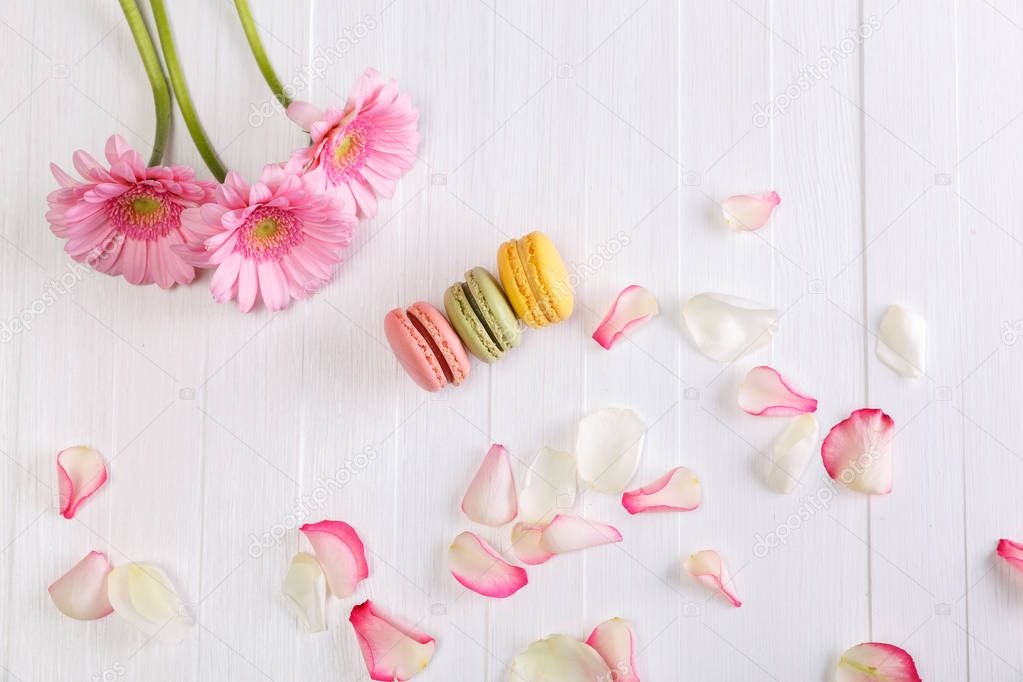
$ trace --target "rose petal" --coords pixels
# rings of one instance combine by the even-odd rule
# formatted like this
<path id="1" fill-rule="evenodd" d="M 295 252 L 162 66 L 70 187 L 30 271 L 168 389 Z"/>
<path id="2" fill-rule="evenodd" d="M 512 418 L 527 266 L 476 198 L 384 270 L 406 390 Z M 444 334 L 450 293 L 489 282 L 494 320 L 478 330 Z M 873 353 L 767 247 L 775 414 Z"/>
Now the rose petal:
<path id="1" fill-rule="evenodd" d="M 448 551 L 448 561 L 449 569 L 456 580 L 468 589 L 488 597 L 503 598 L 510 596 L 529 583 L 526 571 L 505 561 L 490 545 L 473 533 L 464 532 L 457 535 Z"/>
<path id="2" fill-rule="evenodd" d="M 676 467 L 652 483 L 641 488 L 623 493 L 622 504 L 630 514 L 658 511 L 691 511 L 699 507 L 702 497 L 702 486 L 695 472 L 685 467 Z"/>
<path id="3" fill-rule="evenodd" d="M 293 558 L 283 583 L 282 590 L 288 604 L 306 632 L 313 633 L 327 631 L 324 609 L 326 597 L 326 583 L 320 564 L 314 556 L 300 551 Z"/>
<path id="4" fill-rule="evenodd" d="M 997 554 L 1008 562 L 1012 567 L 1018 571 L 1023 572 L 1023 544 L 1006 539 L 1001 539 L 997 547 Z"/>
<path id="5" fill-rule="evenodd" d="M 533 642 L 527 649 L 516 656 L 511 665 L 508 679 L 515 682 L 604 682 L 612 679 L 611 671 L 597 652 L 587 644 L 561 634 L 555 634 L 544 639 Z"/>
<path id="6" fill-rule="evenodd" d="M 640 682 L 635 665 L 635 640 L 633 631 L 628 621 L 620 618 L 613 618 L 598 625 L 585 642 L 599 654 L 610 669 L 612 682 Z"/>
<path id="7" fill-rule="evenodd" d="M 772 489 L 785 494 L 790 494 L 797 486 L 809 462 L 812 458 L 819 435 L 819 424 L 814 414 L 804 414 L 792 419 L 774 442 L 766 480 Z"/>
<path id="8" fill-rule="evenodd" d="M 530 524 L 519 522 L 513 526 L 511 533 L 512 548 L 519 561 L 528 565 L 538 565 L 544 563 L 555 555 L 542 548 L 541 541 L 544 525 Z"/>
<path id="9" fill-rule="evenodd" d="M 519 499 L 519 516 L 523 522 L 547 524 L 560 510 L 572 508 L 576 494 L 576 461 L 573 455 L 544 447 L 540 451 L 529 467 Z"/>
<path id="10" fill-rule="evenodd" d="M 894 430 L 894 420 L 879 409 L 864 408 L 855 411 L 846 419 L 834 426 L 823 441 L 821 451 L 824 465 L 831 478 L 844 484 L 850 489 L 869 494 L 889 494 L 893 486 L 892 459 L 892 441 Z"/>
<path id="11" fill-rule="evenodd" d="M 689 574 L 708 587 L 719 592 L 736 607 L 741 607 L 741 603 L 735 592 L 731 577 L 718 552 L 711 550 L 702 550 L 690 556 L 684 563 L 684 568 Z"/>
<path id="12" fill-rule="evenodd" d="M 777 371 L 767 366 L 759 366 L 750 370 L 740 386 L 738 397 L 738 405 L 747 413 L 756 416 L 793 416 L 816 411 L 818 403 L 816 399 L 799 390 Z"/>
<path id="13" fill-rule="evenodd" d="M 846 651 L 842 656 L 838 664 L 835 682 L 922 682 L 918 673 L 912 657 L 905 650 L 890 644 L 872 642 L 860 644 Z"/>
<path id="14" fill-rule="evenodd" d="M 627 408 L 603 408 L 592 413 L 581 420 L 578 426 L 576 445 L 576 455 L 580 477 L 596 490 L 609 493 L 619 493 L 626 487 L 633 477 L 640 461 L 646 430 L 646 426 L 635 412 Z"/>
<path id="15" fill-rule="evenodd" d="M 576 551 L 606 544 L 619 542 L 623 539 L 621 533 L 615 528 L 609 525 L 584 519 L 570 514 L 559 514 L 542 530 L 540 545 L 542 549 L 553 554 L 559 554 Z"/>
<path id="16" fill-rule="evenodd" d="M 300 531 L 309 539 L 321 566 L 332 595 L 341 598 L 346 598 L 352 595 L 361 581 L 368 577 L 369 573 L 364 546 L 356 531 L 349 524 L 339 521 L 325 520 L 314 524 L 306 524 L 300 527 Z"/>
<path id="17" fill-rule="evenodd" d="M 887 310 L 880 324 L 876 349 L 876 355 L 880 360 L 902 376 L 916 378 L 924 376 L 925 356 L 926 323 L 923 317 L 898 305 L 890 305 Z"/>
<path id="18" fill-rule="evenodd" d="M 156 565 L 145 563 L 130 563 L 114 568 L 107 576 L 108 597 L 115 612 L 140 630 L 147 639 L 155 639 L 164 643 L 175 644 L 184 639 L 193 624 L 167 574 Z"/>
<path id="19" fill-rule="evenodd" d="M 682 310 L 689 334 L 699 350 L 709 358 L 723 362 L 731 362 L 738 358 L 753 352 L 769 344 L 777 327 L 777 311 L 760 304 L 736 297 L 714 293 L 703 293 L 689 299 Z"/>
<path id="20" fill-rule="evenodd" d="M 462 511 L 471 520 L 484 525 L 495 527 L 511 522 L 517 514 L 518 508 L 514 477 L 506 449 L 501 444 L 495 444 L 488 451 L 479 469 L 470 483 L 461 504 Z"/>
<path id="21" fill-rule="evenodd" d="M 767 223 L 776 207 L 780 204 L 780 198 L 776 191 L 771 193 L 739 195 L 731 196 L 722 203 L 722 211 L 727 224 L 737 230 L 744 231 L 754 231 L 759 229 Z"/>
<path id="22" fill-rule="evenodd" d="M 72 519 L 80 504 L 94 493 L 107 479 L 107 469 L 102 457 L 98 451 L 84 446 L 76 446 L 57 452 L 57 463 L 60 513 L 67 519 Z"/>
<path id="23" fill-rule="evenodd" d="M 357 635 L 364 659 L 372 680 L 388 682 L 409 680 L 427 667 L 435 650 L 435 639 L 399 621 L 379 610 L 372 602 L 367 600 L 353 608 L 349 620 Z"/>
<path id="24" fill-rule="evenodd" d="M 54 603 L 63 614 L 78 620 L 95 620 L 109 615 L 113 610 L 107 595 L 107 576 L 112 568 L 105 554 L 97 551 L 92 551 L 60 578 L 49 586 L 48 591 Z"/>
<path id="25" fill-rule="evenodd" d="M 609 349 L 620 339 L 622 335 L 632 327 L 658 314 L 658 304 L 653 295 L 645 288 L 639 285 L 630 285 L 621 291 L 609 311 L 591 337 L 605 349 Z"/>

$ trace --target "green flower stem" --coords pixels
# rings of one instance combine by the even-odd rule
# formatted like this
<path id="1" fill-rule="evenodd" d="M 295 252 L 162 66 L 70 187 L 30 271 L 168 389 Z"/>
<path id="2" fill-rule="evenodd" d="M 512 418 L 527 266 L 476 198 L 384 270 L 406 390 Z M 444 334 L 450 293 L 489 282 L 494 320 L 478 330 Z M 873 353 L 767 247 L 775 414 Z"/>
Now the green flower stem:
<path id="1" fill-rule="evenodd" d="M 247 0 L 235 0 L 235 5 L 247 39 L 254 57 L 265 80 L 280 104 L 286 109 L 293 101 L 286 91 L 268 58 L 253 17 L 248 4 Z"/>
<path id="2" fill-rule="evenodd" d="M 204 130 L 194 107 L 179 61 L 163 0 L 150 0 L 164 57 L 174 94 L 190 134 L 196 147 L 210 171 L 219 182 L 223 182 L 227 173 L 227 169 L 219 158 Z"/>
<path id="3" fill-rule="evenodd" d="M 159 57 L 149 32 L 135 0 L 119 0 L 122 9 L 131 31 L 151 85 L 155 104 L 156 122 L 155 138 L 150 159 L 148 163 L 150 167 L 160 165 L 164 155 L 171 125 L 171 97 Z"/>

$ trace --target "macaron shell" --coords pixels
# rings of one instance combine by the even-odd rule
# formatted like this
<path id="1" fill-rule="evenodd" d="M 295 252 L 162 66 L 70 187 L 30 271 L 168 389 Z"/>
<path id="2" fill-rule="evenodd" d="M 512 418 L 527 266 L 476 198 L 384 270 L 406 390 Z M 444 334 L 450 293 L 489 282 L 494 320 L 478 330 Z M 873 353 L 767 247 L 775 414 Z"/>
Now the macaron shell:
<path id="1" fill-rule="evenodd" d="M 497 343 L 506 351 L 517 346 L 521 342 L 522 332 L 518 320 L 498 282 L 489 271 L 481 267 L 476 267 L 465 273 L 465 283 L 477 308 L 483 316 L 484 323 L 496 338 Z"/>
<path id="2" fill-rule="evenodd" d="M 438 310 L 428 303 L 420 301 L 413 304 L 408 310 L 408 315 L 416 321 L 426 332 L 441 355 L 447 370 L 446 377 L 451 384 L 458 386 L 468 377 L 471 367 L 468 357 L 460 339 L 445 317 Z"/>
<path id="3" fill-rule="evenodd" d="M 422 388 L 431 392 L 439 391 L 448 383 L 439 360 L 425 339 L 415 327 L 404 310 L 396 307 L 385 316 L 384 325 L 385 335 L 396 358 L 412 379 Z"/>
<path id="4" fill-rule="evenodd" d="M 457 283 L 448 288 L 444 296 L 444 307 L 451 324 L 469 351 L 484 362 L 493 363 L 503 355 L 503 351 L 493 340 L 467 299 L 461 283 Z"/>
<path id="5" fill-rule="evenodd" d="M 545 314 L 550 322 L 560 322 L 570 317 L 574 307 L 574 297 L 565 265 L 563 259 L 551 240 L 542 232 L 535 231 L 520 239 L 520 248 L 526 255 L 525 259 L 531 282 L 540 299 Z"/>
<path id="6" fill-rule="evenodd" d="M 528 280 L 525 267 L 520 258 L 518 247 L 516 239 L 502 244 L 498 253 L 498 270 L 501 281 L 508 299 L 515 312 L 524 323 L 533 328 L 538 328 L 548 325 L 547 321 L 540 310 Z"/>

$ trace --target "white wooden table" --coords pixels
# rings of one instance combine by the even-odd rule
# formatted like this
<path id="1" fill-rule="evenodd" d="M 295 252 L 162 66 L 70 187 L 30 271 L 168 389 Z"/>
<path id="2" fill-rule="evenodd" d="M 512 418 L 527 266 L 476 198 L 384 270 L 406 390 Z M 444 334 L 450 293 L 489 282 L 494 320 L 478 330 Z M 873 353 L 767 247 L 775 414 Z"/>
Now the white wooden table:
<path id="1" fill-rule="evenodd" d="M 999 537 L 1023 538 L 1023 422 L 1020 418 L 1023 318 L 1023 160 L 1023 7 L 1009 0 L 655 0 L 604 1 L 402 0 L 257 2 L 253 8 L 281 75 L 319 105 L 342 102 L 353 79 L 369 65 L 397 78 L 421 109 L 422 157 L 375 219 L 361 223 L 349 258 L 325 292 L 276 316 L 213 303 L 204 282 L 167 292 L 88 272 L 55 293 L 52 282 L 75 271 L 43 219 L 51 159 L 69 167 L 74 148 L 98 152 L 113 132 L 147 152 L 153 130 L 150 92 L 116 2 L 12 1 L 0 6 L 0 150 L 0 322 L 27 321 L 28 330 L 3 334 L 0 350 L 0 678 L 7 680 L 367 680 L 347 610 L 366 597 L 437 636 L 438 648 L 423 680 L 505 680 L 507 664 L 528 642 L 555 631 L 584 638 L 599 621 L 618 614 L 635 622 L 643 680 L 828 681 L 839 653 L 861 641 L 887 641 L 911 651 L 925 680 L 990 682 L 1023 679 L 1023 582 L 992 553 Z M 530 586 L 506 602 L 468 594 L 448 575 L 444 552 L 453 535 L 470 527 L 456 505 L 489 443 L 506 443 L 520 475 L 541 444 L 571 450 L 577 418 L 608 403 L 632 406 L 651 426 L 637 484 L 681 463 L 700 472 L 706 503 L 697 513 L 628 518 L 615 499 L 586 492 L 578 511 L 621 528 L 625 543 L 564 557 L 530 571 Z M 467 386 L 426 395 L 405 377 L 383 343 L 381 320 L 388 308 L 423 298 L 439 304 L 443 289 L 472 265 L 494 267 L 497 244 L 536 227 L 549 231 L 577 275 L 577 315 L 557 328 L 528 333 L 521 347 L 492 368 L 477 363 Z M 822 509 L 810 500 L 829 484 L 818 458 L 793 496 L 772 494 L 754 469 L 783 422 L 746 417 L 734 406 L 737 383 L 754 364 L 772 364 L 820 397 L 824 430 L 859 406 L 882 406 L 897 422 L 894 494 L 872 499 L 843 490 Z M 170 10 L 197 106 L 226 163 L 249 177 L 302 143 L 304 135 L 274 110 L 229 1 L 175 0 Z M 167 569 L 198 620 L 193 634 L 177 648 L 149 645 L 122 619 L 74 623 L 51 606 L 45 587 L 92 548 L 108 552 L 115 563 L 147 559 Z M 325 517 L 350 521 L 368 543 L 371 576 L 351 601 L 332 605 L 330 633 L 307 637 L 286 610 L 278 586 L 300 539 L 296 525 Z M 701 291 L 720 291 L 772 303 L 784 312 L 773 346 L 728 368 L 703 358 L 687 343 L 681 325 L 681 302 Z M 928 377 L 902 380 L 875 359 L 873 332 L 885 307 L 897 301 L 924 314 L 930 326 Z M 56 512 L 54 452 L 81 441 L 100 449 L 111 463 L 108 485 L 69 522 Z M 618 289 L 635 281 L 657 293 L 663 315 L 609 353 L 588 338 Z M 757 234 L 734 234 L 721 224 L 716 201 L 730 194 L 778 189 L 783 201 L 772 225 Z M 725 555 L 745 605 L 733 610 L 679 573 L 683 556 L 709 546 Z M 179 124 L 169 159 L 201 164 Z M 506 548 L 505 533 L 483 534 Z"/>

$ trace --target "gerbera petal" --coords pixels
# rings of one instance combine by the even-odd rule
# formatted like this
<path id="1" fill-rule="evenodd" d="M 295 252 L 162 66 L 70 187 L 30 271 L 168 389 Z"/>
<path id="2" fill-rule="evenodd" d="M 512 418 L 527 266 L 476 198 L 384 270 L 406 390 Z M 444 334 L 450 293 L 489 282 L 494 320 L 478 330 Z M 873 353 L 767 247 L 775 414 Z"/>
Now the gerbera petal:
<path id="1" fill-rule="evenodd" d="M 274 311 L 281 310 L 286 307 L 290 299 L 288 283 L 279 264 L 274 261 L 267 261 L 261 263 L 257 266 L 260 292 L 264 303 L 269 310 Z"/>
<path id="2" fill-rule="evenodd" d="M 871 642 L 857 645 L 844 652 L 839 661 L 834 682 L 922 682 L 912 657 L 904 650 L 891 644 Z"/>
<path id="3" fill-rule="evenodd" d="M 753 352 L 769 344 L 777 326 L 777 311 L 760 304 L 736 297 L 714 293 L 702 293 L 688 300 L 683 309 L 683 314 L 689 334 L 698 349 L 706 356 L 721 362 L 731 362 L 742 356 Z"/>
<path id="4" fill-rule="evenodd" d="M 767 474 L 767 480 L 770 487 L 779 492 L 786 494 L 793 492 L 800 481 L 806 468 L 813 456 L 819 435 L 819 425 L 815 416 L 809 413 L 793 418 L 774 442 Z"/>
<path id="5" fill-rule="evenodd" d="M 316 558 L 307 553 L 299 552 L 293 558 L 285 578 L 282 588 L 286 601 L 305 631 L 311 633 L 323 632 L 327 630 L 324 610 L 326 595 L 326 585 L 324 576 L 319 563 Z"/>
<path id="6" fill-rule="evenodd" d="M 435 639 L 411 627 L 384 613 L 369 600 L 353 608 L 349 620 L 356 633 L 367 669 L 373 681 L 388 682 L 409 680 L 428 666 L 435 649 Z"/>
<path id="7" fill-rule="evenodd" d="M 553 554 L 562 554 L 607 544 L 616 543 L 622 541 L 622 535 L 616 528 L 607 524 L 592 521 L 570 514 L 558 514 L 542 531 L 540 545 L 544 550 Z"/>
<path id="8" fill-rule="evenodd" d="M 1001 539 L 997 547 L 997 554 L 1006 561 L 1017 571 L 1023 572 L 1023 544 L 1006 539 Z"/>
<path id="9" fill-rule="evenodd" d="M 620 618 L 612 618 L 598 625 L 592 632 L 586 642 L 591 647 L 598 653 L 610 669 L 613 682 L 640 682 L 635 663 L 635 637 L 629 622 Z"/>
<path id="10" fill-rule="evenodd" d="M 735 607 L 741 607 L 741 602 L 736 595 L 731 577 L 719 554 L 713 550 L 702 550 L 688 557 L 684 563 L 685 570 L 693 577 L 708 587 L 719 592 Z"/>
<path id="11" fill-rule="evenodd" d="M 294 101 L 287 107 L 286 114 L 290 119 L 304 130 L 309 131 L 314 123 L 324 117 L 324 113 L 310 102 L 302 101 Z"/>
<path id="12" fill-rule="evenodd" d="M 555 634 L 544 639 L 533 642 L 528 648 L 516 656 L 510 667 L 509 680 L 516 682 L 605 682 L 613 680 L 612 671 L 598 653 L 588 644 L 561 634 Z"/>
<path id="13" fill-rule="evenodd" d="M 580 420 L 577 431 L 576 456 L 580 477 L 594 489 L 608 493 L 619 493 L 627 486 L 633 477 L 640 461 L 647 427 L 633 410 L 626 408 L 601 408 Z"/>
<path id="14" fill-rule="evenodd" d="M 141 631 L 146 638 L 172 644 L 177 643 L 184 639 L 193 624 L 169 578 L 159 566 L 146 563 L 130 563 L 114 568 L 107 576 L 108 597 L 115 612 Z"/>
<path id="15" fill-rule="evenodd" d="M 58 488 L 61 515 L 68 519 L 73 518 L 79 506 L 102 486 L 107 479 L 107 470 L 104 460 L 98 451 L 84 446 L 76 446 L 59 451 L 56 457 L 58 476 Z"/>
<path id="16" fill-rule="evenodd" d="M 253 307 L 257 298 L 258 286 L 257 263 L 249 260 L 244 260 L 240 266 L 237 287 L 238 285 L 238 308 L 243 312 L 249 312 Z"/>
<path id="17" fill-rule="evenodd" d="M 685 467 L 676 467 L 652 483 L 639 489 L 622 493 L 622 504 L 630 514 L 659 511 L 691 511 L 699 507 L 702 499 L 702 485 L 695 472 Z"/>
<path id="18" fill-rule="evenodd" d="M 736 230 L 747 231 L 755 231 L 764 226 L 770 218 L 774 209 L 780 202 L 780 198 L 776 191 L 763 194 L 738 195 L 730 197 L 721 204 L 725 222 Z"/>
<path id="19" fill-rule="evenodd" d="M 868 494 L 889 494 L 893 485 L 892 439 L 894 434 L 894 420 L 880 409 L 863 408 L 855 411 L 846 419 L 832 427 L 822 444 L 821 452 L 825 468 L 832 479 L 841 482 L 851 489 Z"/>
<path id="20" fill-rule="evenodd" d="M 898 305 L 890 305 L 887 310 L 879 327 L 876 348 L 876 355 L 880 360 L 902 376 L 916 378 L 924 375 L 926 340 L 926 323 L 923 317 Z"/>
<path id="21" fill-rule="evenodd" d="M 81 184 L 52 161 L 49 165 L 51 172 L 55 179 L 61 187 L 74 187 Z"/>
<path id="22" fill-rule="evenodd" d="M 454 578 L 465 587 L 484 596 L 498 598 L 505 598 L 515 593 L 528 583 L 528 578 L 525 570 L 506 561 L 486 542 L 472 532 L 462 532 L 455 538 L 448 551 L 448 567 Z"/>
<path id="23" fill-rule="evenodd" d="M 244 261 L 240 254 L 233 253 L 217 266 L 210 283 L 210 289 L 216 301 L 220 303 L 230 300 L 233 295 L 233 289 L 237 282 L 240 268 Z"/>
<path id="24" fill-rule="evenodd" d="M 112 568 L 104 552 L 92 551 L 60 578 L 49 586 L 48 591 L 53 602 L 62 613 L 77 620 L 96 620 L 110 614 L 113 610 L 107 595 L 107 576 Z"/>
<path id="25" fill-rule="evenodd" d="M 738 403 L 741 409 L 754 416 L 790 416 L 817 411 L 817 400 L 798 389 L 776 370 L 767 366 L 758 366 L 749 371 L 739 388 Z"/>
<path id="26" fill-rule="evenodd" d="M 529 466 L 519 500 L 519 512 L 521 520 L 531 523 L 547 523 L 561 510 L 570 509 L 574 503 L 577 490 L 576 481 L 576 459 L 570 454 L 543 447 Z"/>
<path id="27" fill-rule="evenodd" d="M 471 520 L 484 525 L 495 527 L 511 522 L 517 514 L 518 506 L 514 478 L 507 452 L 501 444 L 494 444 L 486 454 L 480 467 L 470 483 L 461 503 L 462 512 Z"/>
<path id="28" fill-rule="evenodd" d="M 528 565 L 538 565 L 544 563 L 555 555 L 545 550 L 541 545 L 542 533 L 545 526 L 536 524 L 531 524 L 519 522 L 513 526 L 511 533 L 512 548 L 518 560 Z"/>
<path id="29" fill-rule="evenodd" d="M 306 524 L 300 527 L 300 531 L 308 538 L 322 567 L 332 595 L 342 598 L 349 597 L 354 593 L 359 583 L 369 575 L 364 546 L 356 531 L 349 524 L 339 521 L 326 520 L 313 524 Z"/>
<path id="30" fill-rule="evenodd" d="M 621 337 L 628 330 L 634 326 L 641 323 L 658 314 L 659 310 L 656 299 L 647 289 L 639 285 L 630 285 L 621 291 L 609 311 L 591 337 L 605 349 L 610 349 Z"/>

